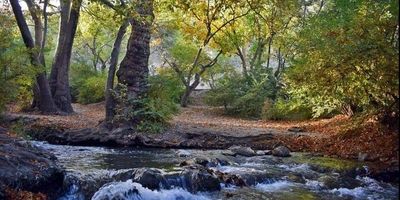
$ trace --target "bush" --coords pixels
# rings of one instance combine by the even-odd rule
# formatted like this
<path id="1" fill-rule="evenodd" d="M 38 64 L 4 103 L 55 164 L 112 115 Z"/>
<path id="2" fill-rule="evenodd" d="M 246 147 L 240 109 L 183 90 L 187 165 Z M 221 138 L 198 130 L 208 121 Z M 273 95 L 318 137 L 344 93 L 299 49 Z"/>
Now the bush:
<path id="1" fill-rule="evenodd" d="M 255 72 L 246 77 L 242 76 L 237 73 L 233 73 L 225 76 L 218 80 L 216 88 L 207 93 L 205 101 L 208 105 L 215 106 L 224 106 L 225 110 L 227 114 L 250 118 L 259 118 L 261 115 L 264 102 L 266 98 L 274 99 L 276 95 L 277 89 L 273 77 L 270 76 L 271 72 L 266 70 L 262 72 Z"/>
<path id="2" fill-rule="evenodd" d="M 181 96 L 184 91 L 183 87 L 179 80 L 167 73 L 161 73 L 158 75 L 148 77 L 150 86 L 149 90 L 148 97 L 141 100 L 142 108 L 134 114 L 143 120 L 137 125 L 137 129 L 140 131 L 152 133 L 158 133 L 164 130 L 167 125 L 167 121 L 171 119 L 172 115 L 178 112 L 179 108 L 178 104 Z"/>
<path id="3" fill-rule="evenodd" d="M 70 84 L 72 100 L 74 102 L 79 102 L 78 100 L 79 92 L 80 88 L 84 85 L 87 80 L 92 77 L 98 76 L 98 73 L 88 66 L 79 64 L 73 64 L 71 65 L 71 69 L 70 78 L 71 76 Z"/>
<path id="4" fill-rule="evenodd" d="M 264 105 L 262 111 L 262 117 L 263 119 L 274 120 L 301 120 L 308 119 L 312 118 L 312 109 L 309 107 L 303 104 L 298 104 L 297 102 L 293 101 L 286 101 L 282 99 L 279 99 L 275 102 L 269 99 L 267 99 L 264 103 Z"/>
<path id="5" fill-rule="evenodd" d="M 116 87 L 119 92 L 114 93 L 114 96 L 118 102 L 120 102 L 125 106 L 117 106 L 116 113 L 120 113 L 115 117 L 119 120 L 129 120 L 134 119 L 140 121 L 136 121 L 138 131 L 150 133 L 158 133 L 164 130 L 168 124 L 168 120 L 171 119 L 172 115 L 178 112 L 178 108 L 179 98 L 184 89 L 180 82 L 172 76 L 161 72 L 160 74 L 149 77 L 149 83 L 150 87 L 147 96 L 137 99 L 127 99 L 128 97 L 124 96 L 126 93 L 126 86 L 120 84 Z M 126 111 L 126 105 L 129 105 L 129 110 Z"/>
<path id="6" fill-rule="evenodd" d="M 90 77 L 84 81 L 82 85 L 81 86 L 77 88 L 78 92 L 78 99 L 77 99 L 79 103 L 86 104 L 95 103 L 103 101 L 105 97 L 106 73 L 94 76 Z"/>

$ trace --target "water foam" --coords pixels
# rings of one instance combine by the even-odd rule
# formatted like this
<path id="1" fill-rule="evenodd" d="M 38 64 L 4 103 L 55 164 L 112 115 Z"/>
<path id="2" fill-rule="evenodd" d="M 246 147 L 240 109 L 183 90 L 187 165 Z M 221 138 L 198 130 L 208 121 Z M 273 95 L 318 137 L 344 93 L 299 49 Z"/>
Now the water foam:
<path id="1" fill-rule="evenodd" d="M 92 198 L 92 200 L 113 199 L 139 200 L 177 200 L 175 199 L 184 200 L 209 200 L 206 196 L 199 194 L 192 194 L 184 189 L 178 188 L 173 189 L 169 190 L 161 190 L 159 191 L 155 190 L 151 190 L 142 186 L 142 185 L 138 183 L 132 182 L 132 179 L 124 182 L 113 182 L 105 185 L 96 192 Z"/>
<path id="2" fill-rule="evenodd" d="M 280 191 L 280 190 L 288 188 L 294 185 L 292 182 L 286 181 L 275 181 L 277 182 L 269 183 L 260 183 L 255 186 L 255 188 L 266 192 L 271 192 Z"/>

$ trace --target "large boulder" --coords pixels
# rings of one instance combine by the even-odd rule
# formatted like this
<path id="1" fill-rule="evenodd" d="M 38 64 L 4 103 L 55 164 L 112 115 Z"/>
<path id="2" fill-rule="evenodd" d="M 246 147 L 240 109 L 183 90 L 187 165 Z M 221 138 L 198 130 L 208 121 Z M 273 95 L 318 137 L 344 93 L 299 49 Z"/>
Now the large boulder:
<path id="1" fill-rule="evenodd" d="M 283 146 L 279 146 L 277 147 L 272 150 L 272 154 L 273 156 L 282 157 L 288 157 L 292 155 L 290 155 L 290 151 L 287 147 Z"/>
<path id="2" fill-rule="evenodd" d="M 57 165 L 56 157 L 52 154 L 40 148 L 33 146 L 28 142 L 9 136 L 6 129 L 0 127 L 0 186 L 3 185 L 2 188 L 8 188 L 33 192 L 42 192 L 52 198 L 59 193 L 63 183 L 64 174 L 64 170 Z"/>
<path id="3" fill-rule="evenodd" d="M 251 148 L 250 147 L 236 146 L 232 146 L 228 149 L 231 151 L 236 155 L 246 156 L 250 157 L 251 156 L 255 156 L 257 155 L 255 151 Z"/>

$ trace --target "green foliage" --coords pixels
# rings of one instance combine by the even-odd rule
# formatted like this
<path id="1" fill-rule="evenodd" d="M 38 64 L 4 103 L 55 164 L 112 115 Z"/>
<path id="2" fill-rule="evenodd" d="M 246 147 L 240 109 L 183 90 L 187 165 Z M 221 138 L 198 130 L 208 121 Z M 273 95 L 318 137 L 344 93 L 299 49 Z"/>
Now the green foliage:
<path id="1" fill-rule="evenodd" d="M 263 109 L 262 112 L 262 117 L 263 119 L 274 120 L 301 120 L 308 119 L 312 118 L 312 112 L 311 108 L 292 100 L 293 101 L 286 101 L 280 98 L 274 102 L 271 100 L 267 99 L 264 103 Z"/>
<path id="2" fill-rule="evenodd" d="M 150 133 L 158 133 L 164 130 L 168 124 L 168 120 L 171 119 L 172 115 L 178 112 L 178 105 L 179 99 L 184 90 L 184 89 L 181 83 L 173 74 L 173 72 L 166 70 L 159 70 L 157 75 L 151 76 L 149 78 L 149 91 L 145 97 L 130 99 L 125 95 L 127 91 L 126 86 L 119 84 L 114 93 L 114 97 L 118 102 L 122 102 L 122 106 L 117 106 L 116 111 L 117 115 L 116 120 L 136 120 L 134 122 L 138 131 Z"/>
<path id="3" fill-rule="evenodd" d="M 16 103 L 22 108 L 26 107 L 31 103 L 32 97 L 31 89 L 33 85 L 35 76 L 37 72 L 30 64 L 29 53 L 20 39 L 19 33 L 11 14 L 6 11 L 2 10 L 0 12 L 0 24 L 2 28 L 0 30 L 0 102 L 0 111 L 4 110 L 6 104 L 11 102 Z"/>
<path id="4" fill-rule="evenodd" d="M 127 90 L 126 85 L 118 84 L 114 91 L 113 95 L 117 102 L 119 102 L 115 110 L 116 115 L 114 119 L 116 121 L 127 121 L 135 125 L 137 130 L 143 132 L 153 133 L 157 133 L 163 131 L 167 124 L 167 120 L 171 117 L 170 108 L 165 109 L 162 99 L 158 98 L 153 99 L 149 97 L 131 98 L 127 96 Z"/>
<path id="5" fill-rule="evenodd" d="M 170 69 L 159 69 L 157 75 L 151 76 L 149 78 L 149 82 L 150 86 L 148 96 L 153 99 L 159 99 L 163 101 L 166 105 L 170 105 L 167 107 L 174 108 L 170 110 L 176 110 L 176 108 L 175 108 L 177 103 L 179 103 L 181 95 L 182 95 L 184 91 L 184 87 L 182 83 L 180 81 Z"/>
<path id="6" fill-rule="evenodd" d="M 249 73 L 249 76 L 242 76 L 236 72 L 219 79 L 215 89 L 208 92 L 205 100 L 207 104 L 215 106 L 224 106 L 226 113 L 228 114 L 252 118 L 257 118 L 261 116 L 261 113 L 264 102 L 267 98 L 275 99 L 277 89 L 273 78 L 271 75 L 271 71 L 264 69 L 260 69 Z"/>
<path id="7" fill-rule="evenodd" d="M 299 31 L 294 39 L 296 46 L 295 56 L 292 61 L 293 65 L 287 73 L 288 92 L 295 98 L 304 99 L 305 103 L 313 108 L 313 113 L 316 117 L 324 113 L 350 106 L 356 107 L 355 111 L 368 113 L 373 112 L 384 112 L 388 110 L 398 112 L 395 105 L 399 98 L 398 59 L 399 52 L 398 41 L 398 1 L 392 1 L 378 2 L 370 0 L 354 1 L 339 0 L 330 2 L 320 14 L 310 17 L 305 27 Z"/>
<path id="8" fill-rule="evenodd" d="M 87 78 L 84 82 L 78 89 L 78 102 L 83 104 L 87 104 L 100 102 L 104 100 L 105 96 L 106 74 L 104 73 L 98 73 L 100 74 Z"/>
<path id="9" fill-rule="evenodd" d="M 140 119 L 140 121 L 137 125 L 137 128 L 139 131 L 151 133 L 158 133 L 164 130 L 167 125 L 167 120 L 170 119 L 172 113 L 171 108 L 167 105 L 163 105 L 164 102 L 160 99 L 153 99 L 148 97 L 138 100 L 132 101 L 132 103 L 137 109 L 133 110 L 130 114 L 132 118 Z"/>
<path id="10" fill-rule="evenodd" d="M 86 65 L 75 64 L 71 66 L 71 78 L 70 82 L 71 86 L 71 94 L 73 101 L 83 104 L 97 103 L 103 101 L 105 97 L 105 89 L 107 74 L 108 73 L 95 71 L 94 69 Z"/>

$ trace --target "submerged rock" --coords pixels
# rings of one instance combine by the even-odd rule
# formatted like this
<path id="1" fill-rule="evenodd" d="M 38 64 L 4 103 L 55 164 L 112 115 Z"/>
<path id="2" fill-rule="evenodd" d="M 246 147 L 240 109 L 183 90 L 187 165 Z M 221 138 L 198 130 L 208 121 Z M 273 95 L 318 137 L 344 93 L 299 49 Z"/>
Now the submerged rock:
<path id="1" fill-rule="evenodd" d="M 358 180 L 350 177 L 344 176 L 339 176 L 337 177 L 325 175 L 318 178 L 319 183 L 320 182 L 321 182 L 324 189 L 328 189 L 343 188 L 353 189 L 358 187 L 361 186 L 361 182 Z"/>
<path id="2" fill-rule="evenodd" d="M 126 182 L 114 182 L 108 183 L 103 186 L 93 195 L 92 200 L 104 200 L 117 199 L 115 200 L 124 199 L 128 199 L 136 197 L 140 197 L 139 190 L 136 188 L 140 186 L 137 184 L 135 184 L 130 180 Z"/>
<path id="3" fill-rule="evenodd" d="M 141 184 L 132 182 L 132 179 L 124 182 L 115 182 L 109 183 L 105 185 L 101 188 L 93 195 L 92 200 L 127 200 L 125 199 L 134 200 L 157 200 L 176 199 L 199 200 L 205 200 L 210 199 L 200 195 L 192 194 L 189 192 L 179 188 L 168 190 L 162 190 L 158 191 L 149 189 L 142 186 Z"/>
<path id="4" fill-rule="evenodd" d="M 34 146 L 27 142 L 19 139 L 8 136 L 6 129 L 1 128 L 0 133 L 0 186 L 3 185 L 2 189 L 6 187 L 13 189 L 24 190 L 31 192 L 41 192 L 47 195 L 51 198 L 59 192 L 59 190 L 62 186 L 64 174 L 64 170 L 58 166 L 56 157 L 52 154 L 44 150 Z"/>
<path id="5" fill-rule="evenodd" d="M 176 152 L 179 157 L 187 157 L 191 155 L 191 153 L 189 151 L 185 150 L 179 150 Z"/>
<path id="6" fill-rule="evenodd" d="M 251 148 L 250 147 L 236 146 L 232 146 L 228 149 L 231 151 L 236 155 L 246 156 L 250 157 L 251 156 L 255 156 L 257 155 L 255 151 Z"/>
<path id="7" fill-rule="evenodd" d="M 272 153 L 273 156 L 282 157 L 289 157 L 290 155 L 290 151 L 287 147 L 283 146 L 279 146 L 275 148 L 274 148 L 271 153 Z"/>

